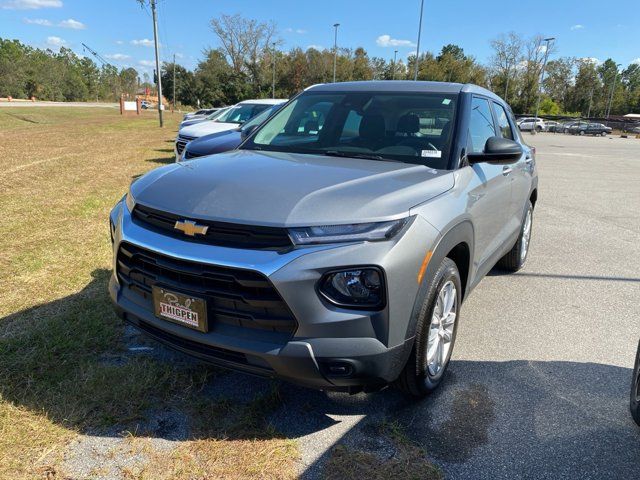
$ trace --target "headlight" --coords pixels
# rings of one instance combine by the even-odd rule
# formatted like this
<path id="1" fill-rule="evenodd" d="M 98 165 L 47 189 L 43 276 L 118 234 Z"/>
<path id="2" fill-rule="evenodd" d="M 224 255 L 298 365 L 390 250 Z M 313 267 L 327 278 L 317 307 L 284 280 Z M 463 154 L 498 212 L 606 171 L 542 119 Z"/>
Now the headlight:
<path id="1" fill-rule="evenodd" d="M 303 245 L 343 242 L 368 241 L 379 241 L 391 239 L 408 223 L 409 218 L 402 218 L 404 219 L 383 222 L 356 224 L 319 226 L 289 229 L 290 236 L 295 245 Z"/>
<path id="2" fill-rule="evenodd" d="M 333 303 L 337 305 L 349 308 L 355 308 L 378 309 L 383 307 L 385 302 L 385 295 L 383 277 L 382 273 L 377 267 L 366 267 L 339 271 L 329 272 L 322 277 L 319 286 L 320 293 Z"/>
<path id="3" fill-rule="evenodd" d="M 126 195 L 125 198 L 125 202 L 128 209 L 130 213 L 132 213 L 134 209 L 135 205 L 135 199 L 132 194 L 130 188 L 129 191 Z"/>

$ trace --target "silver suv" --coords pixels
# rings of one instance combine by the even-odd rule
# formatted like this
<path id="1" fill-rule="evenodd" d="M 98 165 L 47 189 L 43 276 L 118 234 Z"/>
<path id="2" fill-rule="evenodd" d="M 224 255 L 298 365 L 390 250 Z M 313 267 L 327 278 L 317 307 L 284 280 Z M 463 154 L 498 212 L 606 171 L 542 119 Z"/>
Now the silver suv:
<path id="1" fill-rule="evenodd" d="M 274 376 L 314 388 L 349 391 L 374 390 L 393 382 L 410 395 L 423 396 L 436 388 L 444 376 L 454 345 L 462 301 L 494 265 L 516 272 L 527 260 L 537 188 L 534 152 L 523 142 L 508 104 L 488 90 L 472 85 L 429 82 L 383 81 L 326 84 L 308 88 L 252 133 L 237 150 L 155 169 L 135 181 L 110 214 L 114 264 L 109 290 L 117 312 L 126 321 L 161 342 L 215 364 L 260 375 Z"/>

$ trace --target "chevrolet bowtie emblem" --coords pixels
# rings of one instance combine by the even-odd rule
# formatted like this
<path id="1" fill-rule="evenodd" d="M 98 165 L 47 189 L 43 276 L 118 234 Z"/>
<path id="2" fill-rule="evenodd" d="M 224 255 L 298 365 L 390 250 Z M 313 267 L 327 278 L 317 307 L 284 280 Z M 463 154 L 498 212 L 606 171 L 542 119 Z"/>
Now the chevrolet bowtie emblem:
<path id="1" fill-rule="evenodd" d="M 174 228 L 181 231 L 185 234 L 189 236 L 201 235 L 205 235 L 208 229 L 208 226 L 200 225 L 193 221 L 186 220 L 182 221 L 176 221 Z"/>

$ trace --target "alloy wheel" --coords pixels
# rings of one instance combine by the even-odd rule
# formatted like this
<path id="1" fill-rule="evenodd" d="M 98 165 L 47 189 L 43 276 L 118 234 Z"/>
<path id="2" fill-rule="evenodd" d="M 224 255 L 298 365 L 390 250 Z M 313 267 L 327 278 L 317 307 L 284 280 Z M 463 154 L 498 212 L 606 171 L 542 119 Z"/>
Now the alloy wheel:
<path id="1" fill-rule="evenodd" d="M 457 313 L 457 291 L 454 282 L 449 280 L 439 290 L 429 329 L 426 358 L 428 371 L 431 376 L 437 376 L 446 365 L 451 347 L 452 343 Z"/>

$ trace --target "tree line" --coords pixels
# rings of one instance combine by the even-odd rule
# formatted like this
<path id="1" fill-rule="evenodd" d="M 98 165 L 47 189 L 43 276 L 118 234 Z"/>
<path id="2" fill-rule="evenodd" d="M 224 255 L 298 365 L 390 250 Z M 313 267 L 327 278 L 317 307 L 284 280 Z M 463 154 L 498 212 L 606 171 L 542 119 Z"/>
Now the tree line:
<path id="1" fill-rule="evenodd" d="M 549 57 L 542 85 L 541 114 L 560 115 L 604 116 L 609 108 L 613 115 L 640 111 L 640 65 L 634 63 L 619 71 L 615 60 L 609 59 L 600 64 L 593 60 L 557 56 L 553 45 L 547 53 L 542 37 L 525 38 L 512 32 L 491 40 L 492 55 L 486 64 L 480 63 L 457 45 L 447 44 L 437 53 L 427 52 L 420 54 L 418 79 L 478 84 L 490 89 L 507 100 L 516 113 L 533 113 L 545 56 Z M 164 61 L 161 70 L 164 97 L 173 102 L 173 82 L 175 69 L 175 102 L 188 106 L 219 106 L 233 104 L 243 99 L 271 97 L 274 82 L 276 98 L 288 98 L 310 85 L 333 81 L 334 49 L 306 48 L 281 49 L 274 23 L 263 23 L 237 15 L 224 15 L 211 21 L 211 29 L 221 46 L 203 51 L 203 58 L 193 70 Z M 0 97 L 10 95 L 17 98 L 35 97 L 45 100 L 94 100 L 115 101 L 123 93 L 134 94 L 141 85 L 151 86 L 147 75 L 141 80 L 134 68 L 118 69 L 111 65 L 97 66 L 90 58 L 80 57 L 64 46 L 58 53 L 24 45 L 16 40 L 0 39 Z M 336 81 L 413 79 L 416 59 L 415 55 L 397 61 L 369 55 L 363 47 L 338 49 L 336 59 Z"/>

